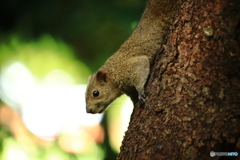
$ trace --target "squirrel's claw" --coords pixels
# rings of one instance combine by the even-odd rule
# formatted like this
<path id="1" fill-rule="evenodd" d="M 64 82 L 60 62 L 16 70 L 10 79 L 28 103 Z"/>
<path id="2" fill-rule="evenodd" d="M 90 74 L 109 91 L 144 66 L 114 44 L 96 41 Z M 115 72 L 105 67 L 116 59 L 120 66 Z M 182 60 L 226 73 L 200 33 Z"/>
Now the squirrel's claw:
<path id="1" fill-rule="evenodd" d="M 146 95 L 144 93 L 140 95 L 139 94 L 138 99 L 139 99 L 141 104 L 145 103 L 145 101 Z"/>

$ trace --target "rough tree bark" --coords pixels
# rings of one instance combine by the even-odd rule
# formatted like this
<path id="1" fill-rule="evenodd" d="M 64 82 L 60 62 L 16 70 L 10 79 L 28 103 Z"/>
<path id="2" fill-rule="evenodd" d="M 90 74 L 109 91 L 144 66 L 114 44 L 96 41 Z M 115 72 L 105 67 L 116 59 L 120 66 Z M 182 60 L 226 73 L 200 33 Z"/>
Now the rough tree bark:
<path id="1" fill-rule="evenodd" d="M 122 160 L 147 160 L 172 159 L 240 159 L 240 47 L 240 0 L 178 0 L 177 5 L 176 14 L 169 29 L 169 32 L 166 37 L 166 43 L 160 50 L 155 60 L 155 63 L 152 68 L 150 77 L 146 86 L 146 92 L 147 96 L 145 104 L 135 103 L 135 108 L 132 115 L 128 130 L 125 135 L 118 158 Z M 238 152 L 239 157 L 210 157 L 210 151 L 221 152 Z"/>

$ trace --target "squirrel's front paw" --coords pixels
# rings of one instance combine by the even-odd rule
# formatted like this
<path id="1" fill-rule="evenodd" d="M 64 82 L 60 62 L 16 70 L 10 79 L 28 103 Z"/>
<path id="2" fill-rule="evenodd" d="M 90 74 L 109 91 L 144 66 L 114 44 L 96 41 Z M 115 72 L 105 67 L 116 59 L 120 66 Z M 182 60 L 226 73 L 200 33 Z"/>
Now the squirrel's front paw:
<path id="1" fill-rule="evenodd" d="M 141 104 L 145 103 L 145 101 L 146 95 L 144 93 L 140 95 L 139 94 L 138 99 L 139 99 Z"/>

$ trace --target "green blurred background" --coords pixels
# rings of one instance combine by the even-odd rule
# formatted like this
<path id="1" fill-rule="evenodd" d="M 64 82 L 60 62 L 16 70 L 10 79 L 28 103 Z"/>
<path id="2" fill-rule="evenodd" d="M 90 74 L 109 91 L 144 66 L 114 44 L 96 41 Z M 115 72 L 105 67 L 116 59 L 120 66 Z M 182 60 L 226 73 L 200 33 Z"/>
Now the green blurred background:
<path id="1" fill-rule="evenodd" d="M 51 1 L 43 0 L 10 0 L 1 2 L 0 7 L 0 160 L 100 160 L 104 159 L 109 160 L 116 159 L 124 132 L 127 128 L 132 108 L 132 102 L 125 96 L 119 98 L 107 111 L 104 115 L 90 115 L 85 113 L 85 107 L 84 94 L 88 76 L 95 72 L 109 56 L 113 54 L 130 35 L 137 24 L 144 9 L 145 0 L 109 0 L 101 1 L 87 0 L 55 0 Z"/>

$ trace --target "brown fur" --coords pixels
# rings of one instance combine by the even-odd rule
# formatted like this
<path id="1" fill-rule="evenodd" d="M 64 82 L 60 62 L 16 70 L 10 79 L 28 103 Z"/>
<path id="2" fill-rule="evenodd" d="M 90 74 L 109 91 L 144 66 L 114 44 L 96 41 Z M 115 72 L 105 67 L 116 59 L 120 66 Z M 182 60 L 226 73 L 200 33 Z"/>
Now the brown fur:
<path id="1" fill-rule="evenodd" d="M 169 21 L 170 20 L 164 19 L 166 13 L 166 9 L 163 5 L 161 10 L 155 6 L 160 4 L 159 0 L 149 0 L 147 6 L 139 23 L 137 27 L 129 38 L 120 48 L 114 55 L 112 55 L 98 71 L 98 72 L 91 76 L 86 92 L 86 107 L 88 113 L 101 113 L 105 111 L 108 106 L 118 97 L 123 94 L 127 94 L 134 100 L 137 95 L 140 100 L 144 101 L 144 86 L 147 80 L 150 70 L 150 65 L 163 42 L 164 35 L 166 32 Z M 94 97 L 92 92 L 97 90 L 99 91 L 99 97 Z M 165 4 L 162 1 L 161 4 Z M 106 81 L 103 80 L 105 77 Z"/>

